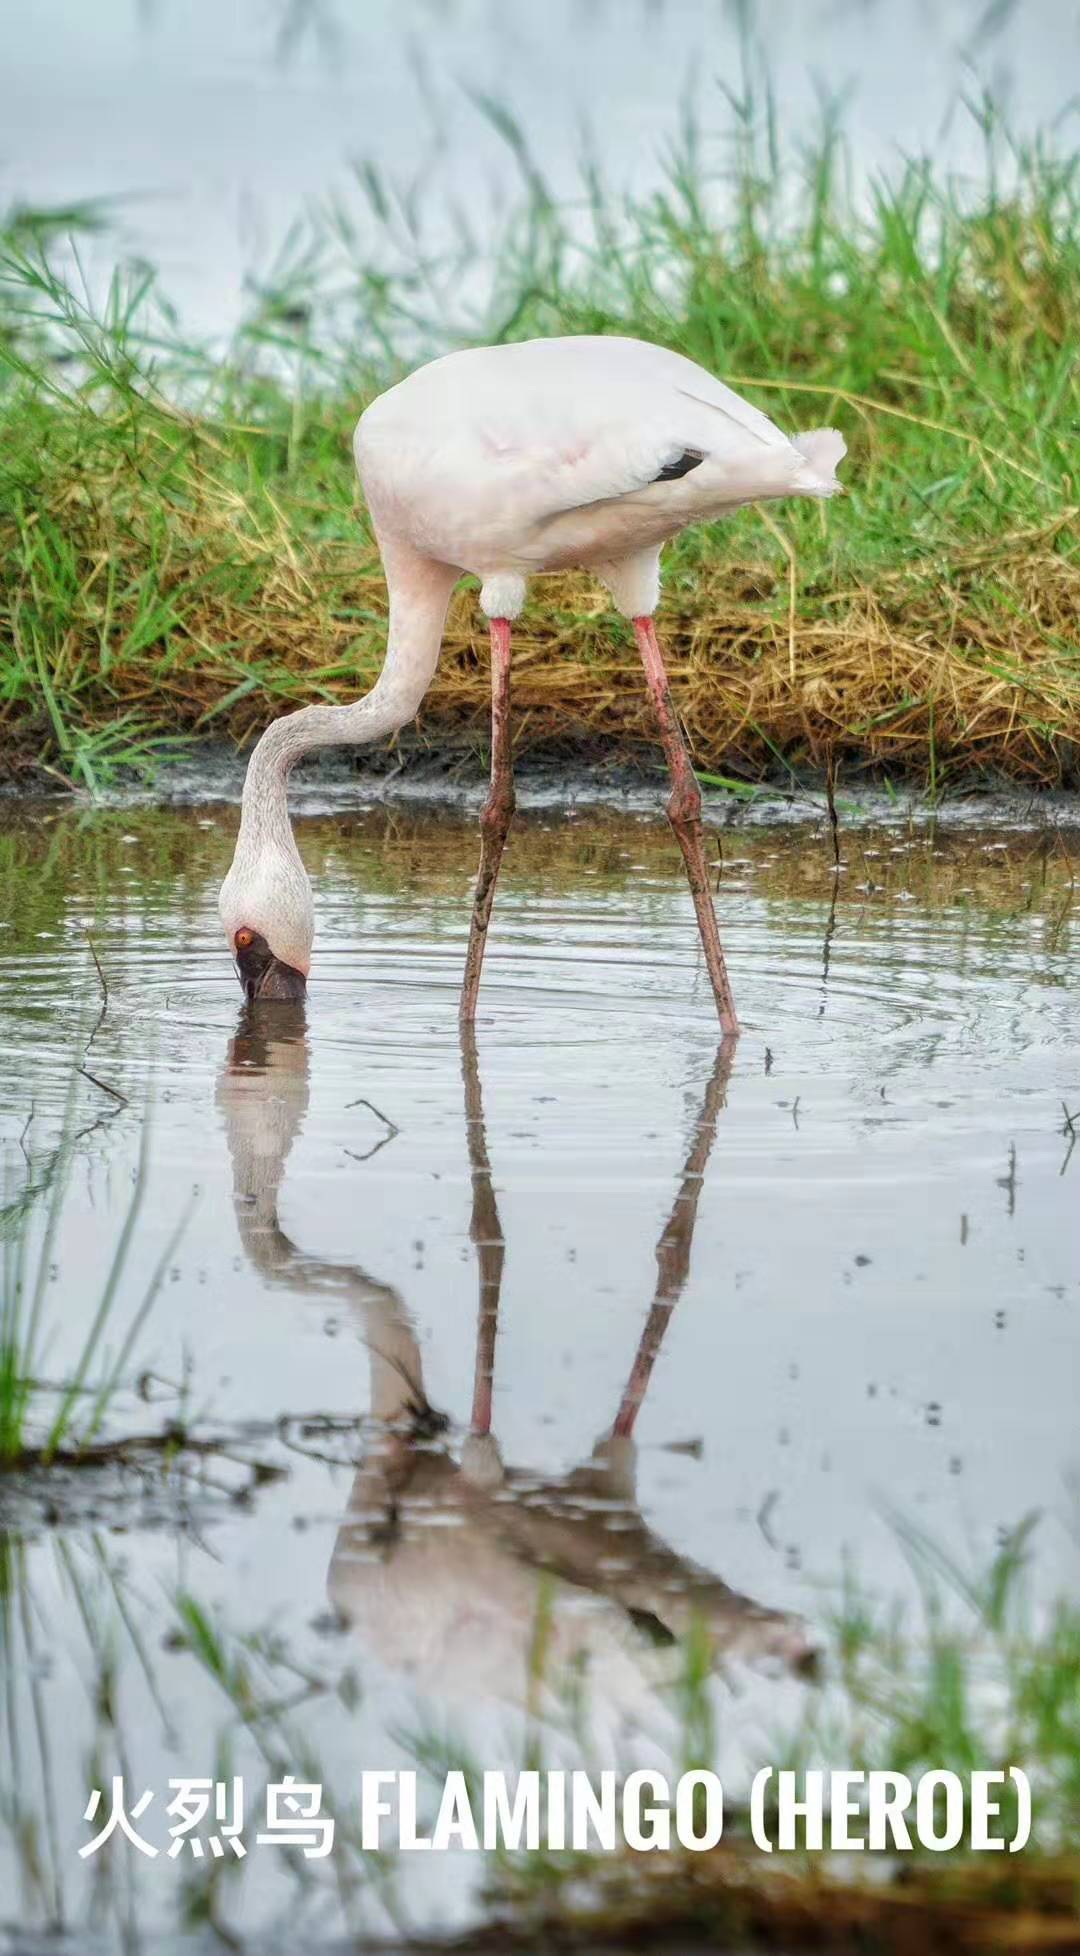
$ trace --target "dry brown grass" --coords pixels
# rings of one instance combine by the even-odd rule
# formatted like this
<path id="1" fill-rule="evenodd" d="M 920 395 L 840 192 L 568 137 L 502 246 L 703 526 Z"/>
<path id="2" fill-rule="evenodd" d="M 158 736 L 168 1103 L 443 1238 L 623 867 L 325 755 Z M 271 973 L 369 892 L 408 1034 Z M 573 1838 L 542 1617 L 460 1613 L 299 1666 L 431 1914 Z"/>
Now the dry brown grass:
<path id="1" fill-rule="evenodd" d="M 874 591 L 864 588 L 833 594 L 814 617 L 780 616 L 758 596 L 773 580 L 767 567 L 749 565 L 736 574 L 719 565 L 666 596 L 660 621 L 676 698 L 698 767 L 758 779 L 785 763 L 822 765 L 830 750 L 862 765 L 906 769 L 929 779 L 961 766 L 1049 784 L 1070 775 L 1078 736 L 1076 659 L 1057 643 L 1080 614 L 1080 570 L 1053 554 L 1047 534 L 1014 538 L 993 568 L 1011 603 L 992 619 L 963 590 L 980 576 L 979 559 L 949 566 L 953 599 L 944 633 L 940 592 L 928 574 L 898 569 Z M 536 614 L 516 636 L 514 685 L 519 743 L 572 732 L 629 746 L 654 738 L 634 645 L 583 580 L 551 580 L 550 601 L 561 627 Z M 486 678 L 471 607 L 456 606 L 439 675 L 425 709 L 425 725 L 464 718 L 481 722 L 486 709 Z"/>
<path id="2" fill-rule="evenodd" d="M 1078 511 L 1068 507 L 1050 525 L 1009 535 L 990 548 L 902 561 L 875 582 L 818 594 L 801 583 L 797 560 L 778 572 L 770 530 L 746 522 L 734 562 L 703 555 L 694 571 L 679 562 L 665 592 L 660 622 L 676 698 L 699 769 L 754 780 L 837 757 L 862 767 L 906 771 L 938 787 L 946 777 L 977 771 L 1045 785 L 1075 780 L 1080 674 L 1073 639 L 1080 614 L 1080 567 L 1059 548 Z M 79 571 L 63 594 L 63 630 L 53 629 L 47 680 L 64 726 L 75 716 L 92 730 L 128 714 L 145 734 L 226 734 L 247 745 L 275 713 L 314 700 L 350 701 L 372 683 L 384 646 L 385 588 L 374 547 L 358 521 L 353 537 L 322 542 L 304 536 L 270 495 L 254 503 L 221 484 L 209 433 L 185 456 L 187 495 L 165 501 L 146 494 L 146 475 L 176 438 L 158 427 L 140 432 L 145 468 L 114 447 L 112 479 L 53 473 L 48 497 L 22 522 L 45 551 L 63 548 Z M 517 752 L 554 740 L 636 750 L 654 742 L 651 716 L 632 639 L 599 587 L 579 575 L 540 579 L 514 641 L 514 721 Z M 32 553 L 18 557 L 10 518 L 8 599 L 15 658 L 32 676 L 29 692 L 11 686 L 0 710 L 9 763 L 33 764 L 55 733 L 39 683 L 44 579 Z M 485 742 L 488 707 L 486 633 L 471 590 L 454 598 L 440 667 L 421 714 L 421 736 L 430 746 L 470 728 Z M 146 619 L 148 581 L 160 615 Z"/>

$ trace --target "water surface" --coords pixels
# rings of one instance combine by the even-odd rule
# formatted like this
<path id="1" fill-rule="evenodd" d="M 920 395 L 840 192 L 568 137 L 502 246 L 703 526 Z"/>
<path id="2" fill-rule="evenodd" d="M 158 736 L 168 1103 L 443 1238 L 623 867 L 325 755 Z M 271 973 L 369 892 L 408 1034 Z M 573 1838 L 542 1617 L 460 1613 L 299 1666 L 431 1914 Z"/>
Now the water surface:
<path id="1" fill-rule="evenodd" d="M 1033 1599 L 1076 1589 L 1080 1278 L 1077 1176 L 1062 1108 L 1078 1109 L 1074 834 L 891 827 L 847 833 L 840 876 L 818 829 L 724 831 L 721 921 L 746 1032 L 733 1053 L 720 1047 L 677 850 L 651 814 L 532 815 L 515 829 L 495 915 L 474 1052 L 458 1041 L 456 1010 L 476 829 L 453 815 L 341 805 L 298 824 L 317 891 L 320 936 L 306 1013 L 244 1013 L 213 910 L 236 819 L 232 808 L 5 809 L 0 834 L 0 1049 L 8 1190 L 32 1189 L 30 1259 L 38 1254 L 72 1073 L 101 1006 L 88 931 L 109 984 L 108 1009 L 91 1046 L 77 1096 L 75 1164 L 47 1264 L 47 1378 L 70 1377 L 108 1276 L 150 1121 L 145 1195 L 105 1343 L 115 1351 L 178 1221 L 198 1193 L 103 1429 L 115 1439 L 183 1418 L 218 1446 L 199 1460 L 6 1481 L 6 1807 L 0 1875 L 7 1916 L 83 1923 L 94 1891 L 105 1922 L 123 1921 L 139 1881 L 139 1924 L 171 1918 L 194 1863 L 79 1862 L 87 1788 L 115 1769 L 159 1791 L 146 1826 L 160 1844 L 169 1777 L 244 1768 L 254 1798 L 271 1766 L 317 1767 L 344 1813 L 360 1768 L 439 1759 L 517 1765 L 531 1716 L 550 1760 L 579 1758 L 584 1719 L 593 1762 L 652 1763 L 679 1749 L 667 1640 L 697 1620 L 712 1640 L 721 1769 L 760 1762 L 805 1703 L 804 1657 L 824 1641 L 845 1565 L 879 1596 L 912 1596 L 913 1580 L 890 1516 L 913 1523 L 974 1569 L 1034 1510 Z M 320 1879 L 297 1901 L 284 1858 L 267 1848 L 216 1875 L 214 1909 L 246 1930 L 300 1905 L 311 1930 L 339 1925 L 346 1900 Z M 408 1920 L 445 1926 L 475 1912 L 475 1864 L 429 1856 L 407 1872 Z M 183 1595 L 214 1625 L 230 1662 L 218 1674 L 184 1644 Z M 279 1710 L 247 1736 L 234 1704 L 238 1675 Z M 359 1878 L 346 1910 L 367 1927 L 401 1923 Z M 491 1433 L 471 1433 L 491 1380 Z M 537 1615 L 552 1626 L 537 1682 Z"/>

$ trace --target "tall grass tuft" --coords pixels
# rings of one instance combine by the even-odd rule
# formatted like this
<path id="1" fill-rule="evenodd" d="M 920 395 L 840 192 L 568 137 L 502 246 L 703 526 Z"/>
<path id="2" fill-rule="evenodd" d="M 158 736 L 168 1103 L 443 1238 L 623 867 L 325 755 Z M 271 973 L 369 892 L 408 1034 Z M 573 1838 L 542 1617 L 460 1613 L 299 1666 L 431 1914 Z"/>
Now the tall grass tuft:
<path id="1" fill-rule="evenodd" d="M 310 232 L 295 235 L 224 355 L 185 342 L 146 268 L 120 272 L 93 306 L 60 230 L 100 220 L 94 209 L 13 220 L 0 240 L 0 734 L 10 768 L 45 766 L 91 792 L 123 766 L 152 767 L 169 740 L 215 733 L 248 741 L 273 713 L 313 699 L 349 699 L 373 681 L 386 639 L 383 579 L 355 487 L 347 436 L 361 406 L 418 359 L 463 343 L 558 333 L 628 333 L 673 346 L 718 373 L 790 428 L 836 422 L 849 439 L 845 498 L 833 506 L 783 505 L 689 533 L 669 550 L 663 620 L 688 733 L 701 769 L 744 783 L 832 755 L 946 785 L 961 774 L 1074 783 L 1080 703 L 1077 429 L 1080 418 L 1080 159 L 1043 140 L 1012 142 L 993 104 L 973 103 L 988 145 L 981 188 L 953 184 L 927 159 L 853 192 L 839 113 L 829 109 L 815 140 L 795 159 L 780 150 L 769 88 L 758 82 L 721 101 L 718 124 L 686 125 L 672 149 L 665 183 L 645 197 L 616 196 L 590 163 L 573 207 L 556 204 L 507 113 L 484 101 L 521 178 L 521 202 L 489 249 L 364 166 L 352 201 L 337 201 Z M 517 692 L 521 740 L 602 738 L 633 749 L 652 735 L 627 631 L 583 578 L 558 576 L 523 623 Z M 441 669 L 424 709 L 424 737 L 437 741 L 481 725 L 488 706 L 472 596 L 464 592 L 452 611 Z"/>

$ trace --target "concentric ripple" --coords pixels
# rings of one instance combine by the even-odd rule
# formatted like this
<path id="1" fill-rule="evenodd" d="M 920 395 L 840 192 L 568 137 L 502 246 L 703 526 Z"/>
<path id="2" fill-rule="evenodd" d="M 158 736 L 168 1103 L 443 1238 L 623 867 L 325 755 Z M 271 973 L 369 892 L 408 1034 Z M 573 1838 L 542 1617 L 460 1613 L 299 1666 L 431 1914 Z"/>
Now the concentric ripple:
<path id="1" fill-rule="evenodd" d="M 65 1866 L 77 1870 L 84 1770 L 96 1749 L 82 1565 L 113 1640 L 138 1640 L 115 1699 L 129 1710 L 148 1661 L 166 1666 L 162 1702 L 183 1705 L 183 1756 L 159 1733 L 151 1690 L 125 1736 L 141 1785 L 221 1758 L 222 1693 L 177 1639 L 175 1597 L 195 1597 L 236 1651 L 278 1646 L 290 1656 L 285 1698 L 298 1679 L 325 1683 L 303 1703 L 303 1753 L 331 1786 L 354 1789 L 359 1762 L 412 1763 L 403 1734 L 461 1731 L 470 1758 L 508 1765 L 526 1742 L 508 1721 L 535 1684 L 535 1629 L 544 1590 L 546 1676 L 561 1675 L 576 1730 L 585 1673 L 611 1731 L 657 1734 L 668 1702 L 652 1686 L 635 1622 L 706 1622 L 728 1659 L 801 1662 L 823 1634 L 843 1570 L 879 1598 L 910 1598 L 913 1582 L 889 1514 L 980 1570 L 1025 1517 L 1042 1517 L 1026 1548 L 1035 1604 L 1078 1585 L 1076 1404 L 1080 1384 L 1080 1160 L 1067 1114 L 1080 1111 L 1072 866 L 1056 837 L 850 831 L 840 873 L 816 831 L 725 832 L 719 906 L 744 1030 L 734 1052 L 721 1045 L 680 860 L 659 820 L 632 815 L 522 821 L 514 830 L 488 948 L 475 1055 L 455 1023 L 476 842 L 475 823 L 336 807 L 298 824 L 320 920 L 310 1001 L 284 1017 L 244 1011 L 213 906 L 235 825 L 234 811 L 52 808 L 9 815 L 1 847 L 0 1067 L 6 1228 L 40 1301 L 41 1363 L 60 1382 L 77 1372 L 103 1296 L 112 1298 L 89 1371 L 122 1357 L 102 1432 L 166 1445 L 130 1495 L 79 1468 L 82 1502 L 8 1508 L 34 1605 L 10 1614 L 35 1632 L 4 1702 L 22 1704 L 21 1729 L 53 1729 L 53 1781 L 41 1793 L 65 1819 Z M 717 1680 L 717 1767 L 805 1715 L 799 1684 Z M 176 1411 L 225 1437 L 220 1457 L 171 1458 Z M 389 1420 L 397 1449 L 423 1410 L 407 1475 L 379 1466 Z M 189 1500 L 185 1476 L 207 1474 L 215 1499 Z"/>
<path id="2" fill-rule="evenodd" d="M 727 1069 L 678 855 L 662 821 L 636 814 L 523 820 L 515 829 L 495 910 L 477 1025 L 481 1126 L 464 1080 L 456 1012 L 477 837 L 473 821 L 337 808 L 297 824 L 316 892 L 319 934 L 305 1024 L 290 1045 L 250 1041 L 213 901 L 232 846 L 233 810 L 112 808 L 94 815 L 51 807 L 8 818 L 0 1025 L 9 1182 L 42 1184 L 65 1119 L 83 1138 L 56 1249 L 57 1282 L 77 1276 L 52 1336 L 55 1364 L 79 1344 L 129 1200 L 144 1111 L 153 1125 L 146 1217 L 132 1249 L 131 1287 L 146 1279 L 193 1187 L 200 1193 L 150 1336 L 155 1371 L 175 1379 L 194 1353 L 210 1399 L 232 1419 L 363 1409 L 364 1366 L 341 1363 L 338 1334 L 358 1335 L 350 1270 L 400 1293 L 424 1334 L 431 1399 L 461 1416 L 471 1400 L 476 1273 L 470 1233 L 480 1131 L 506 1246 L 494 1400 L 507 1446 L 543 1473 L 584 1456 L 606 1425 L 656 1281 L 657 1243 L 694 1188 L 699 1194 L 686 1285 L 651 1383 L 641 1431 L 659 1442 L 700 1436 L 709 1465 L 698 1472 L 657 1454 L 647 1499 L 696 1555 L 722 1527 L 736 1557 L 730 1580 L 785 1607 L 805 1608 L 799 1567 L 837 1568 L 846 1543 L 879 1553 L 871 1481 L 908 1505 L 957 1508 L 987 1541 L 1018 1501 L 1052 1507 L 1070 1470 L 1080 1311 L 1076 1175 L 1062 1110 L 1080 1107 L 1071 862 L 1039 836 L 851 831 L 839 875 L 817 831 L 724 833 L 718 904 L 745 1032 Z M 288 1281 L 250 1255 L 243 1175 L 270 1163 Z M 777 1487 L 786 1509 L 784 1556 L 732 1522 Z"/>

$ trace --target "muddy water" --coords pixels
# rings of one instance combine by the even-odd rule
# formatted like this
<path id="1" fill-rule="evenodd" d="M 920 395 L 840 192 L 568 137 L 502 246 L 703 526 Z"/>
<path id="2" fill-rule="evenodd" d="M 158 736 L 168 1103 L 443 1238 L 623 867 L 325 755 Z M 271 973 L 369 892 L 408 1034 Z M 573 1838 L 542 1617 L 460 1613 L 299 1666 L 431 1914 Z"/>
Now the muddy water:
<path id="1" fill-rule="evenodd" d="M 244 1015 L 212 907 L 235 821 L 231 809 L 77 811 L 53 806 L 5 813 L 0 831 L 0 1048 L 8 1199 L 29 1188 L 27 1265 L 46 1260 L 44 1377 L 72 1377 L 131 1206 L 148 1125 L 141 1205 L 92 1376 L 118 1351 L 162 1255 L 165 1278 L 124 1365 L 101 1435 L 119 1442 L 182 1422 L 205 1451 L 136 1454 L 0 1480 L 6 1520 L 0 1920 L 81 1925 L 95 1906 L 104 1937 L 202 1912 L 243 1929 L 304 1918 L 311 1930 L 462 1924 L 478 1909 L 476 1858 L 420 1856 L 390 1888 L 343 1842 L 305 1890 L 274 1846 L 206 1868 L 117 1846 L 81 1862 L 87 1792 L 116 1771 L 154 1793 L 142 1831 L 165 1847 L 170 1777 L 244 1772 L 252 1841 L 265 1777 L 316 1769 L 345 1817 L 362 1767 L 520 1764 L 531 1718 L 547 1762 L 657 1764 L 680 1752 L 669 1634 L 703 1624 L 715 1667 L 718 1765 L 736 1775 L 798 1723 L 845 1563 L 878 1596 L 911 1596 L 913 1581 L 890 1517 L 899 1514 L 974 1568 L 1024 1515 L 1038 1509 L 1031 1576 L 1036 1601 L 1077 1585 L 1075 1398 L 1080 1377 L 1080 1149 L 1072 1156 L 1061 1107 L 1079 1108 L 1073 836 L 889 827 L 848 833 L 839 878 L 818 829 L 725 831 L 721 912 L 746 1031 L 733 1054 L 720 1049 L 677 856 L 654 819 L 623 814 L 530 817 L 514 834 L 489 953 L 475 1051 L 460 1046 L 454 1016 L 476 832 L 454 816 L 332 808 L 299 824 L 320 907 L 317 964 L 306 1014 Z M 42 1243 L 64 1122 L 77 1136 L 54 1240 Z M 110 993 L 85 1066 L 72 1107 L 70 1077 L 101 1009 L 90 931 Z"/>

